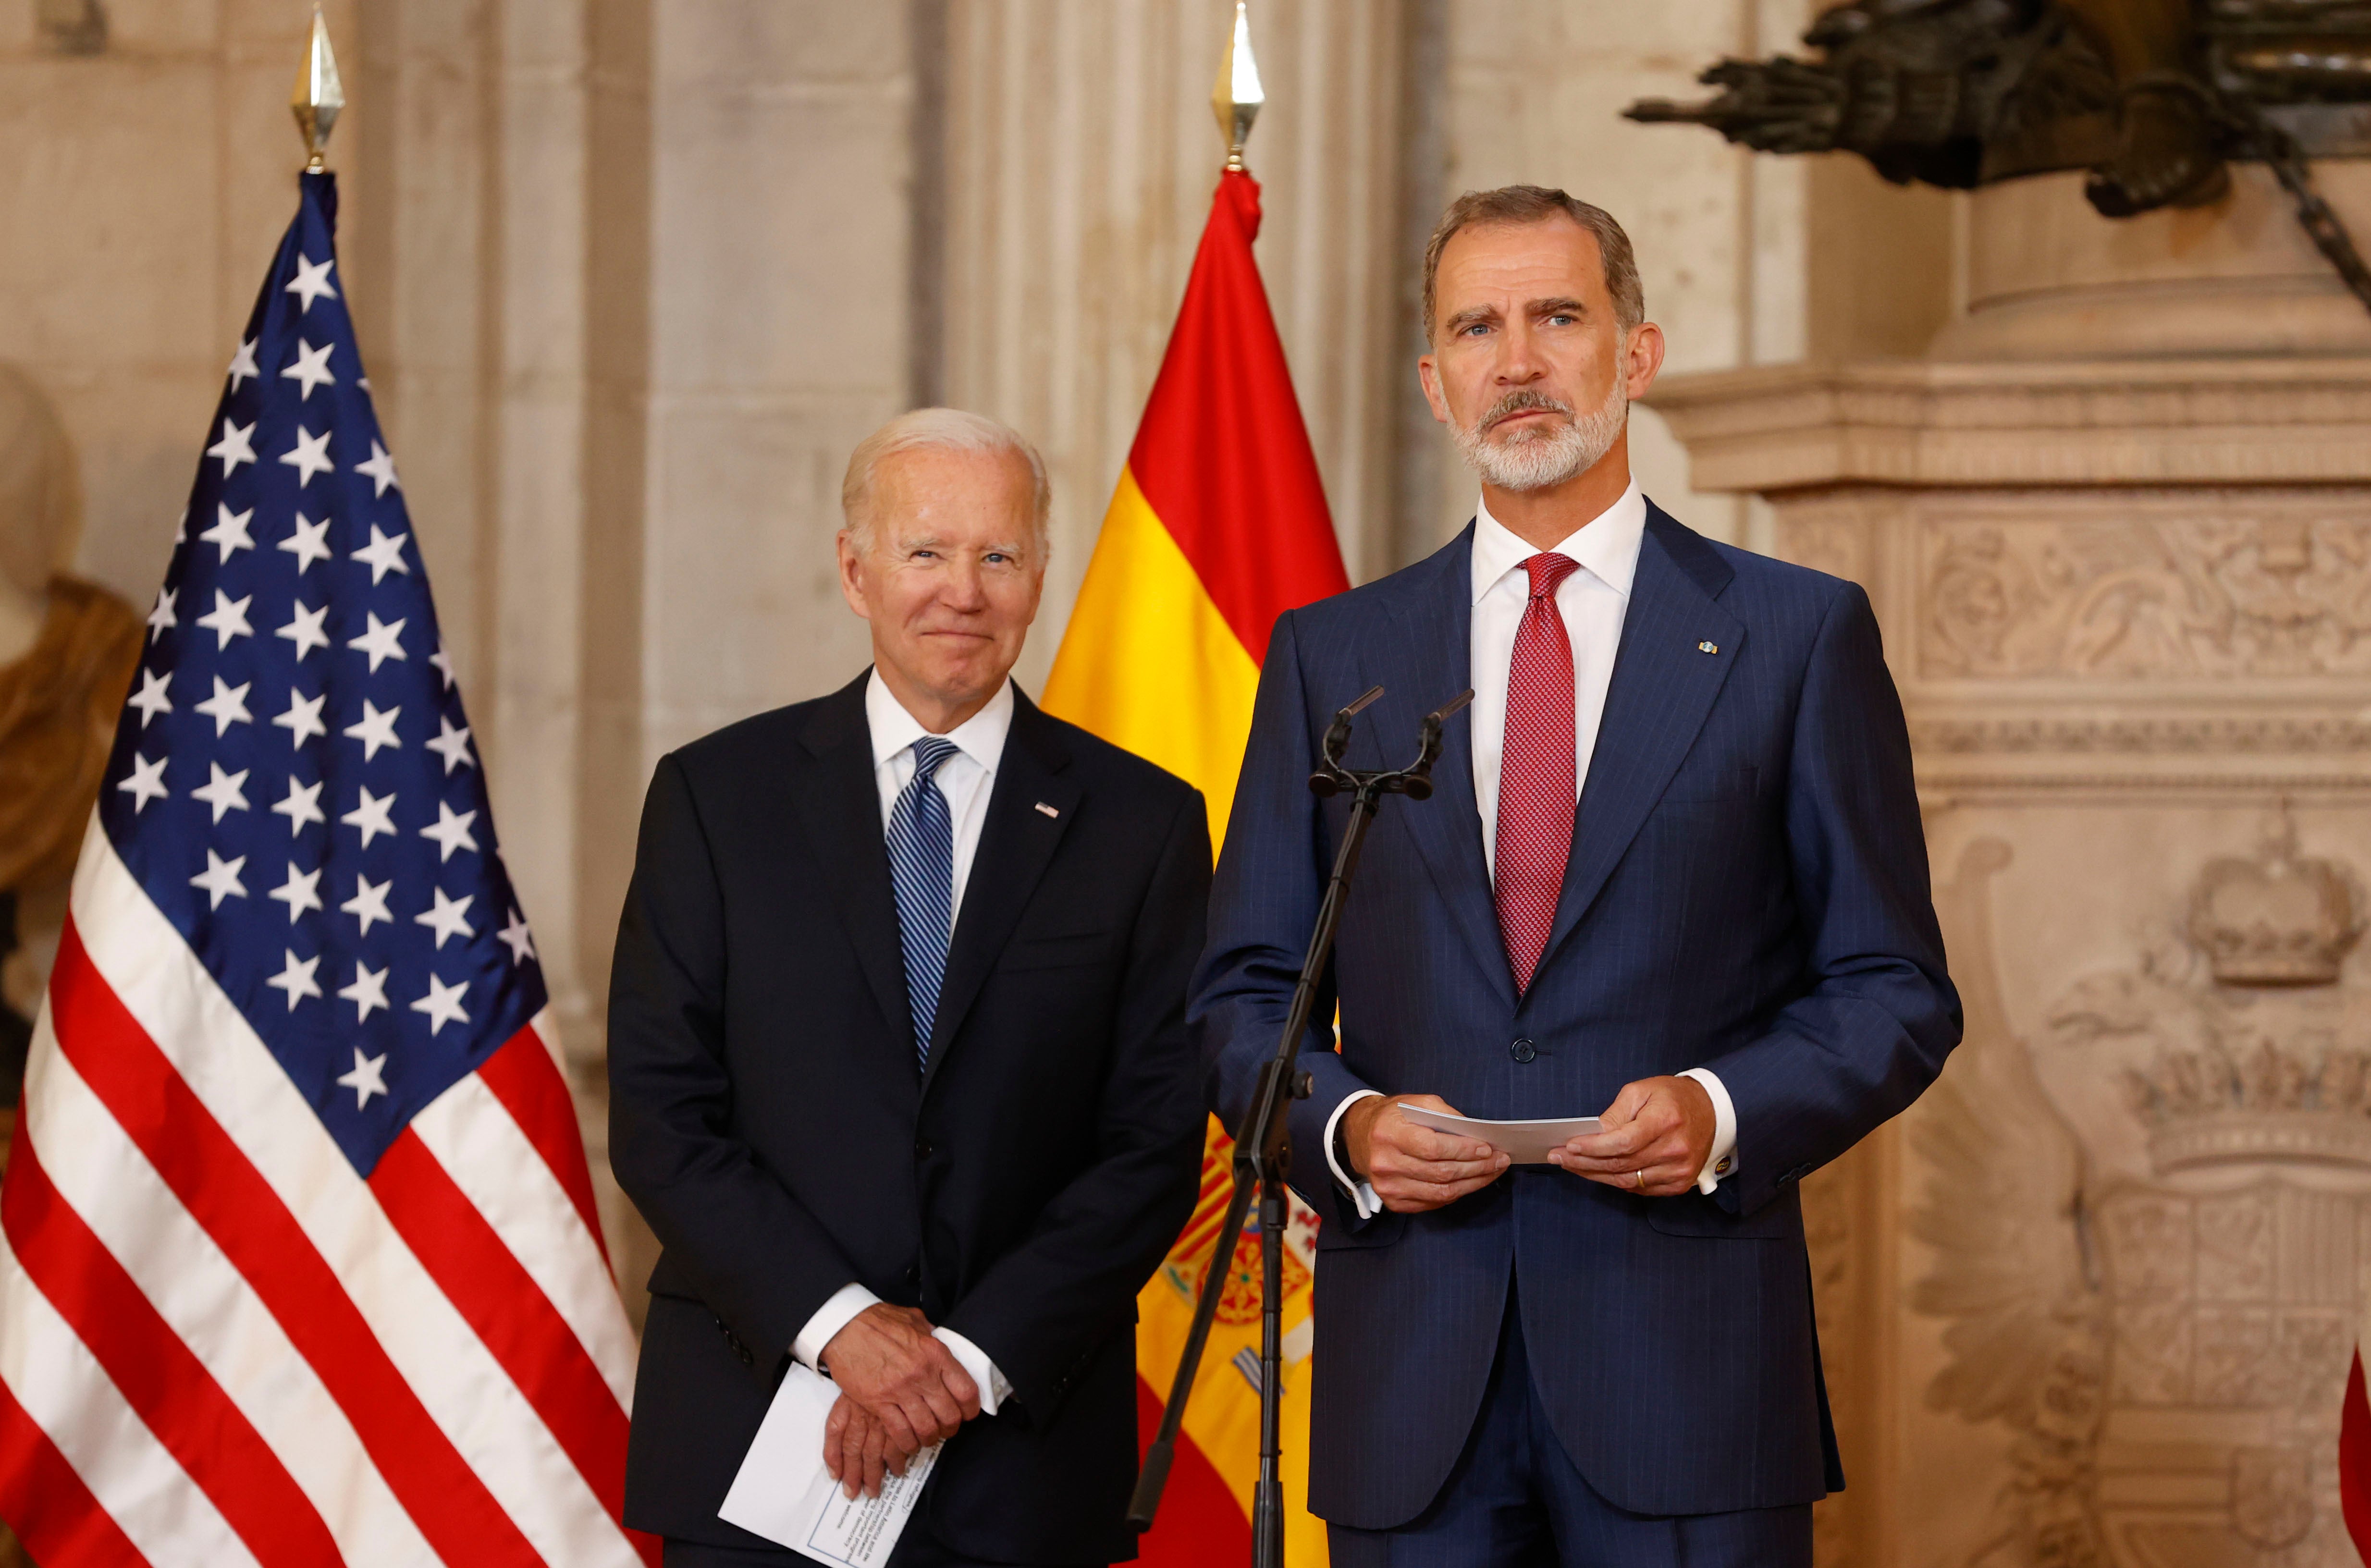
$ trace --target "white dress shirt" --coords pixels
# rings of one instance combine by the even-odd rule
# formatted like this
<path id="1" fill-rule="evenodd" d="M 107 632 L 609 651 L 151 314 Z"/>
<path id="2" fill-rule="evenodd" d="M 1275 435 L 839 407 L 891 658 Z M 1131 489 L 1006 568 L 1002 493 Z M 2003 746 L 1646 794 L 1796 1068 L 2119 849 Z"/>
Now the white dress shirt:
<path id="1" fill-rule="evenodd" d="M 933 778 L 949 805 L 954 849 L 951 916 L 958 917 L 980 837 L 994 778 L 1015 710 L 1013 689 L 1009 680 L 979 712 L 943 736 L 958 749 L 943 762 Z M 865 701 L 884 832 L 897 796 L 912 779 L 916 766 L 912 744 L 931 732 L 899 704 L 876 670 L 868 680 Z M 851 1281 L 826 1301 L 802 1330 L 791 1349 L 795 1359 L 820 1372 L 823 1349 L 848 1322 L 881 1298 L 862 1285 Z M 977 1386 L 983 1413 L 992 1415 L 1012 1391 L 1008 1379 L 986 1355 L 965 1337 L 941 1326 L 933 1331 Z"/>
<path id="2" fill-rule="evenodd" d="M 1635 480 L 1613 505 L 1545 552 L 1565 555 L 1579 565 L 1556 589 L 1556 601 L 1568 636 L 1574 661 L 1576 786 L 1584 789 L 1600 728 L 1647 521 L 1647 502 Z M 1542 552 L 1498 522 L 1478 501 L 1471 554 L 1470 682 L 1475 694 L 1468 709 L 1472 740 L 1472 772 L 1486 865 L 1495 880 L 1495 840 L 1511 657 L 1531 592 L 1523 561 Z M 1696 1184 L 1708 1194 L 1734 1167 L 1735 1117 L 1732 1101 L 1716 1074 L 1700 1066 L 1683 1073 L 1704 1085 L 1716 1113 L 1715 1139 Z M 1325 1155 L 1334 1175 L 1352 1195 L 1362 1219 L 1381 1210 L 1371 1184 L 1352 1181 L 1335 1157 L 1335 1131 L 1347 1107 L 1379 1091 L 1360 1090 L 1339 1103 L 1325 1124 Z"/>

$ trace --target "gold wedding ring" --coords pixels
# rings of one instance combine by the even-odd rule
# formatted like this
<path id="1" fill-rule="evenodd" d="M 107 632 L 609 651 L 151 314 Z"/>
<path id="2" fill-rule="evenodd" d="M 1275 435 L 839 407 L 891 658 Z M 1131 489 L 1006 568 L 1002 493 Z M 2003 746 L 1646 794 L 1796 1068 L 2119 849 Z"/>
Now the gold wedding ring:
<path id="1" fill-rule="evenodd" d="M 1647 1185 L 1644 1177 L 1643 1169 L 1633 1173 L 1637 1189 L 1643 1192 Z"/>

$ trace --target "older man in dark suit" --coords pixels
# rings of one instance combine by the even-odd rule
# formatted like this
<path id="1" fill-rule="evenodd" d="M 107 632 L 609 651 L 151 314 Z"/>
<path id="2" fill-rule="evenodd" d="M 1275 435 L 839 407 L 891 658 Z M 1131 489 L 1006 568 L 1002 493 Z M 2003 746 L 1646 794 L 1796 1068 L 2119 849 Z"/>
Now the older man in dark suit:
<path id="1" fill-rule="evenodd" d="M 1351 766 L 1380 768 L 1415 736 L 1418 716 L 1470 685 L 1476 699 L 1448 729 L 1430 801 L 1393 805 L 1368 843 L 1333 970 L 1342 1036 L 1314 1031 L 1301 1057 L 1316 1090 L 1295 1112 L 1293 1181 L 1319 1214 L 1310 1505 L 1330 1522 L 1334 1568 L 1490 1568 L 1518 1564 L 1809 1568 L 1810 1502 L 1841 1482 L 1820 1375 L 1797 1182 L 1909 1102 L 1934 1078 L 1960 1028 L 1933 913 L 1906 733 L 1868 600 L 1857 586 L 1706 540 L 1647 501 L 1629 475 L 1625 414 L 1662 363 L 1626 237 L 1610 216 L 1561 192 L 1521 186 L 1462 198 L 1438 229 L 1427 260 L 1425 391 L 1482 482 L 1476 521 L 1437 556 L 1371 585 L 1282 617 L 1271 640 L 1192 1009 L 1223 1114 L 1240 1118 L 1280 1024 L 1345 812 L 1305 789 L 1332 712 L 1377 684 L 1389 693 L 1361 718 Z M 1534 1166 L 1400 1115 L 1394 1102 L 1498 1120 L 1599 1114 L 1606 1126 Z"/>
<path id="2" fill-rule="evenodd" d="M 839 1386 L 824 1457 L 849 1487 L 873 1489 L 925 1445 L 948 1442 L 893 1563 L 1102 1563 L 1136 1555 L 1123 1515 L 1135 1461 L 1134 1297 L 1192 1210 L 1202 1116 L 1181 1012 L 1203 925 L 1211 859 L 1201 797 L 1174 778 L 1038 710 L 1010 681 L 1044 581 L 1047 496 L 1042 463 L 1018 435 L 977 416 L 932 409 L 902 417 L 861 444 L 849 467 L 839 567 L 848 603 L 871 624 L 874 666 L 837 694 L 746 720 L 662 758 L 652 784 L 617 951 L 609 1019 L 613 1166 L 662 1244 L 636 1391 L 628 1477 L 627 1522 L 665 1537 L 670 1568 L 804 1562 L 718 1518 L 718 1509 L 791 1359 L 823 1369 Z"/>

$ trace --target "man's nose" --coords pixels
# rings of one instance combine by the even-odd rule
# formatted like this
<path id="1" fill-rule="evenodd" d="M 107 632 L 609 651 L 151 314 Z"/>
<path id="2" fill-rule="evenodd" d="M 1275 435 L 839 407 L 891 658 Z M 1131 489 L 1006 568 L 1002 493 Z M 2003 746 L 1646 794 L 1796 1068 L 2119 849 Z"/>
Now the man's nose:
<path id="1" fill-rule="evenodd" d="M 945 579 L 943 599 L 951 607 L 968 610 L 983 607 L 987 601 L 983 573 L 977 562 L 957 561 Z"/>
<path id="2" fill-rule="evenodd" d="M 1496 378 L 1501 385 L 1521 386 L 1538 380 L 1545 372 L 1545 364 L 1536 352 L 1537 345 L 1527 324 L 1517 324 L 1501 336 L 1501 346 Z"/>

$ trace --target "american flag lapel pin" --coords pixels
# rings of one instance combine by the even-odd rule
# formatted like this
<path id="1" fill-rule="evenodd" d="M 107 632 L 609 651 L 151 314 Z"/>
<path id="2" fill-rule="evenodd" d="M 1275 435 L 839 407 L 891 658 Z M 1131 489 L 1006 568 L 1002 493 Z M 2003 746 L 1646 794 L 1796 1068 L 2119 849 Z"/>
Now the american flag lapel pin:
<path id="1" fill-rule="evenodd" d="M 1059 813 L 1058 809 L 1048 803 L 1041 801 L 1035 804 L 1035 810 L 1042 813 L 1049 819 L 1058 818 Z"/>

